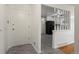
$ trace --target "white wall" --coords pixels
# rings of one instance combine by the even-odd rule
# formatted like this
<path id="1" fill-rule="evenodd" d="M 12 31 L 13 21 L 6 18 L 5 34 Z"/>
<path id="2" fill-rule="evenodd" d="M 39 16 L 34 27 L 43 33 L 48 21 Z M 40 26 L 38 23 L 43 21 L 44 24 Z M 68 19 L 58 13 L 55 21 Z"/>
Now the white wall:
<path id="1" fill-rule="evenodd" d="M 3 38 L 0 42 L 2 42 L 0 44 L 0 48 L 2 49 L 0 49 L 2 52 L 0 53 L 3 53 L 4 48 L 4 44 L 3 44 L 5 40 L 5 51 L 6 49 L 6 51 L 13 46 L 24 44 L 32 43 L 33 46 L 38 53 L 42 52 L 41 51 L 41 5 L 5 5 L 4 9 L 2 9 L 3 7 L 2 5 L 0 8 L 0 13 L 2 16 L 1 17 L 3 20 L 3 12 L 4 12 L 5 16 L 4 14 L 5 18 L 4 16 L 4 20 L 5 24 L 4 22 L 5 27 L 4 25 L 5 33 L 4 32 L 5 36 L 4 37 L 2 33 L 2 38 L 6 37 L 5 38 L 5 39 L 4 41 Z M 13 31 L 12 28 L 16 29 Z M 5 10 L 6 11 L 2 11 L 4 10 Z M 9 24 L 8 22 L 9 20 Z"/>
<path id="2" fill-rule="evenodd" d="M 31 32 L 32 44 L 34 48 L 35 48 L 38 53 L 42 52 L 41 51 L 41 5 L 37 4 L 36 5 L 32 5 L 32 14 L 31 27 Z"/>
<path id="3" fill-rule="evenodd" d="M 5 36 L 6 38 L 5 42 L 6 40 L 5 45 L 6 50 L 7 50 L 13 46 L 24 44 L 32 44 L 36 51 L 39 53 L 41 52 L 41 35 L 40 37 L 41 33 L 41 27 L 40 29 L 41 25 L 41 5 L 5 5 L 5 20 L 6 18 L 5 23 L 5 34 L 6 32 Z M 9 24 L 7 23 L 8 21 L 6 20 L 9 20 Z M 16 29 L 13 31 L 12 28 Z"/>
<path id="4" fill-rule="evenodd" d="M 79 5 L 76 5 L 75 8 L 75 34 L 76 46 L 76 53 L 79 53 L 78 50 L 79 52 L 79 46 L 78 48 L 79 42 Z"/>
<path id="5" fill-rule="evenodd" d="M 69 30 L 64 30 L 66 31 L 62 30 L 59 30 L 55 31 L 54 29 L 53 34 L 53 38 L 52 36 L 53 40 L 53 44 L 52 47 L 54 48 L 58 48 L 64 46 L 74 43 L 74 37 L 73 32 Z"/>
<path id="6" fill-rule="evenodd" d="M 71 14 L 70 19 L 70 23 L 71 21 L 70 26 L 70 30 L 66 31 L 68 30 L 63 30 L 65 31 L 61 30 L 60 31 L 58 30 L 59 31 L 54 31 L 54 36 L 52 42 L 53 46 L 52 44 L 53 48 L 57 48 L 63 46 L 73 43 L 74 43 L 74 7 L 73 7 L 69 5 L 61 5 L 63 4 L 59 5 L 60 4 L 56 5 L 58 4 L 54 5 L 56 4 L 52 5 L 53 4 L 49 5 L 47 6 L 49 6 L 61 9 L 70 11 Z M 69 35 L 69 36 L 68 37 L 68 35 Z"/>
<path id="7" fill-rule="evenodd" d="M 5 13 L 4 9 L 4 5 L 0 5 L 0 54 L 6 53 L 5 52 L 5 39 L 4 34 L 5 30 L 3 29 L 5 29 L 4 25 L 3 21 L 4 23 L 4 15 L 5 17 L 4 11 Z"/>
<path id="8" fill-rule="evenodd" d="M 39 54 L 41 51 L 41 5 L 37 4 L 35 5 L 29 5 L 29 7 L 26 5 L 6 5 L 5 8 L 5 17 L 6 15 L 5 19 L 6 19 L 5 21 L 6 25 L 5 23 L 6 27 L 5 30 L 7 30 L 6 33 L 5 38 L 6 38 L 5 42 L 6 40 L 5 45 L 7 46 L 5 46 L 7 49 L 11 47 L 16 45 L 25 44 L 32 43 L 33 46 Z M 70 15 L 74 16 L 73 10 L 74 12 L 73 7 L 71 7 L 64 5 L 50 5 L 50 6 L 59 8 L 64 9 L 70 10 L 72 14 Z M 74 23 L 73 25 L 74 21 L 73 17 L 72 19 L 71 18 L 71 22 L 72 20 L 73 19 L 73 22 L 70 23 L 72 23 L 73 24 L 70 31 L 71 31 L 74 36 Z M 2 10 L 3 6 L 0 7 L 1 8 L 0 10 L 1 12 L 1 16 L 2 14 L 3 8 Z M 11 22 L 8 24 L 7 25 L 6 20 L 8 20 Z M 12 28 L 15 28 L 15 31 L 12 31 Z M 4 46 L 3 45 L 5 44 L 1 43 L 3 49 Z M 11 24 L 16 24 L 14 26 Z M 2 15 L 1 18 L 3 17 Z M 27 35 L 32 35 L 30 36 Z M 72 41 L 74 38 L 71 40 Z M 33 13 L 30 13 L 31 12 Z"/>
<path id="9" fill-rule="evenodd" d="M 47 18 L 42 18 L 41 21 L 41 34 L 45 34 L 46 32 L 46 25 L 45 24 L 46 20 L 45 19 Z"/>
<path id="10" fill-rule="evenodd" d="M 6 50 L 7 50 L 13 46 L 25 44 L 30 44 L 30 38 L 31 40 L 30 35 L 31 35 L 30 32 L 31 32 L 30 27 L 30 15 L 31 9 L 30 5 L 6 5 L 5 10 L 6 8 L 6 21 L 7 22 L 8 19 L 10 23 L 8 24 L 6 22 L 6 33 L 7 33 L 6 36 L 6 40 L 7 38 L 6 43 Z M 13 31 L 12 28 L 16 29 Z M 13 26 L 13 24 L 14 24 L 14 25 Z"/>
<path id="11" fill-rule="evenodd" d="M 39 5 L 6 5 L 6 19 L 10 21 L 10 23 L 5 25 L 7 25 L 6 28 L 7 26 L 6 30 L 7 29 L 6 39 L 7 38 L 6 42 L 6 46 L 7 50 L 6 48 L 7 51 L 10 47 L 23 44 L 30 44 L 28 43 L 32 44 L 36 51 L 39 53 L 41 52 L 41 35 L 40 37 L 41 33 L 41 28 L 40 30 L 41 24 L 41 6 Z M 13 30 L 12 32 L 12 28 L 15 28 L 14 32 Z M 14 25 L 15 26 L 12 25 L 13 23 Z"/>

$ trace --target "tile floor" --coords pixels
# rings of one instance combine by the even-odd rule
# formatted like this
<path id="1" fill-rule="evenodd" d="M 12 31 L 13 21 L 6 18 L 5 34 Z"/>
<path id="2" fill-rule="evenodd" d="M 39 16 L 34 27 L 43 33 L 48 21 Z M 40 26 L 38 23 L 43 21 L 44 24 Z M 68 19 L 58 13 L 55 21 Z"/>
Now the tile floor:
<path id="1" fill-rule="evenodd" d="M 42 54 L 63 54 L 63 52 L 58 49 L 53 49 L 52 46 L 52 35 L 43 35 L 45 34 L 41 35 L 42 41 L 41 39 L 42 45 Z"/>
<path id="2" fill-rule="evenodd" d="M 52 35 L 42 35 L 41 39 L 42 38 L 41 42 L 42 44 L 42 53 L 40 54 L 64 54 L 64 52 L 63 52 L 59 49 L 53 49 L 52 46 Z M 7 54 L 37 54 L 37 53 L 34 48 L 33 48 L 31 44 L 24 44 L 26 45 L 15 46 L 11 48 L 7 51 Z"/>
<path id="3" fill-rule="evenodd" d="M 24 44 L 26 45 L 15 46 L 11 48 L 7 51 L 7 54 L 37 54 L 37 53 L 34 48 L 33 48 L 31 44 Z"/>

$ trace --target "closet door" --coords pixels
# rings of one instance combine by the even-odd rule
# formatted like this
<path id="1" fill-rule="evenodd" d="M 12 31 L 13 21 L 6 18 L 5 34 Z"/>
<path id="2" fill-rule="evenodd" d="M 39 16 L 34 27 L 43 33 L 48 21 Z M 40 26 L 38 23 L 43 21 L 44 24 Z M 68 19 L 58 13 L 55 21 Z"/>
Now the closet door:
<path id="1" fill-rule="evenodd" d="M 30 11 L 30 5 L 14 5 L 13 11 L 15 12 L 11 13 L 14 15 L 12 15 L 12 19 L 14 22 L 14 30 L 15 34 L 14 37 L 15 35 L 14 44 L 16 45 L 29 44 L 30 43 L 29 38 L 30 40 L 30 17 L 29 19 L 30 13 L 29 15 Z"/>
<path id="2" fill-rule="evenodd" d="M 16 5 L 16 8 L 14 16 L 15 18 L 14 17 L 15 23 L 15 34 L 16 32 L 15 36 L 16 34 L 15 38 L 16 36 L 15 40 L 16 39 L 14 43 L 17 45 L 25 44 L 29 44 L 28 40 L 29 41 L 28 35 L 29 36 L 28 32 L 30 31 L 28 31 L 29 23 L 28 10 L 28 6 L 27 5 L 23 5 L 23 6 L 18 5 L 17 7 Z"/>

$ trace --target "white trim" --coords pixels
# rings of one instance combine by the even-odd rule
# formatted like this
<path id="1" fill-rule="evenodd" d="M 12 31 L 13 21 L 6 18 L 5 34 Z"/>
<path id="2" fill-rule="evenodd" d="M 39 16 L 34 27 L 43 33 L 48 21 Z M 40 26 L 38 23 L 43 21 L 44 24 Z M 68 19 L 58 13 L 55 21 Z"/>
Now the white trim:
<path id="1" fill-rule="evenodd" d="M 60 47 L 66 46 L 67 45 L 75 43 L 73 42 L 75 41 L 70 41 L 72 42 L 69 42 L 66 44 L 59 46 L 58 45 L 51 47 L 55 49 L 56 49 Z"/>
<path id="2" fill-rule="evenodd" d="M 32 44 L 33 47 L 38 54 L 41 53 L 41 50 L 37 50 L 37 48 Z"/>

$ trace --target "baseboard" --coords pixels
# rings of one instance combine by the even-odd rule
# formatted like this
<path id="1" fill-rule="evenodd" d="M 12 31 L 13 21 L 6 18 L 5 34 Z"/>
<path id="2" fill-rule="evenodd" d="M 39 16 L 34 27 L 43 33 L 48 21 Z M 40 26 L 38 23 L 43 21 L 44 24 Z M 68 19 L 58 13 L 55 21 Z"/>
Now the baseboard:
<path id="1" fill-rule="evenodd" d="M 63 44 L 59 46 L 60 45 L 58 45 L 51 47 L 55 49 L 68 45 L 74 43 L 74 41 L 70 41 L 72 42 L 67 42 L 67 43 L 63 45 Z"/>
<path id="2" fill-rule="evenodd" d="M 40 54 L 42 52 L 40 51 L 32 44 L 33 47 L 38 54 Z"/>
<path id="3" fill-rule="evenodd" d="M 4 54 L 7 53 L 3 50 L 5 49 L 0 49 L 0 54 Z"/>
<path id="4" fill-rule="evenodd" d="M 11 48 L 16 46 L 25 45 L 25 43 L 22 44 L 20 44 L 9 46 L 11 45 L 7 46 L 6 51 L 6 52 Z M 32 44 L 30 43 L 26 43 L 27 44 Z"/>

